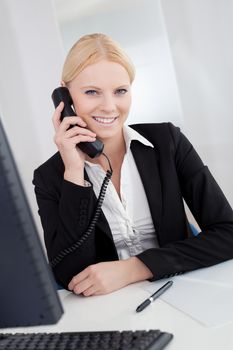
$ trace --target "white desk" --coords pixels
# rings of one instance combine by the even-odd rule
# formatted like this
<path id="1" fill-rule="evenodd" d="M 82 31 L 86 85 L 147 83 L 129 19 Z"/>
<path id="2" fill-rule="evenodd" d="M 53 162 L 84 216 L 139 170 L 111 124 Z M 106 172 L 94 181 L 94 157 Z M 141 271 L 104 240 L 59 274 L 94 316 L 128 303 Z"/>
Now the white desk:
<path id="1" fill-rule="evenodd" d="M 233 350 L 233 322 L 225 326 L 213 328 L 208 328 L 197 322 L 160 299 L 157 300 L 140 313 L 135 312 L 136 308 L 150 293 L 140 288 L 151 282 L 142 282 L 131 285 L 111 294 L 102 296 L 88 297 L 76 296 L 64 290 L 59 291 L 65 313 L 57 324 L 53 326 L 48 326 L 24 328 L 18 328 L 1 330 L 1 332 L 54 332 L 77 331 L 111 330 L 138 329 L 159 329 L 173 333 L 174 337 L 170 344 L 165 348 L 168 350 L 217 350 L 221 349 L 226 350 Z"/>

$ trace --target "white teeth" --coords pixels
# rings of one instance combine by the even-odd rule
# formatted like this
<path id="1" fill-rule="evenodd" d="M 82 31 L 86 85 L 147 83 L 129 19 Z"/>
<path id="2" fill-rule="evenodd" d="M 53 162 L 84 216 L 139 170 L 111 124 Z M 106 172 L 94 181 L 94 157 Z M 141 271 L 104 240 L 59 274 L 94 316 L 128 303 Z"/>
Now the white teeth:
<path id="1" fill-rule="evenodd" d="M 109 124 L 113 123 L 116 118 L 108 118 L 104 117 L 106 118 L 98 117 L 92 117 L 98 122 L 104 124 Z"/>

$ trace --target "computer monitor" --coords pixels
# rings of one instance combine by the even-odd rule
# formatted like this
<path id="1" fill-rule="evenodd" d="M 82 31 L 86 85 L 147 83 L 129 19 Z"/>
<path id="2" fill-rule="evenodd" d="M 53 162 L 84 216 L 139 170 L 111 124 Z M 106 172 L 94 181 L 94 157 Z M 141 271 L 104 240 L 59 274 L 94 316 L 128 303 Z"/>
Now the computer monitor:
<path id="1" fill-rule="evenodd" d="M 30 326 L 50 324 L 56 323 L 62 315 L 63 311 L 59 298 L 57 294 L 54 280 L 46 259 L 25 193 L 22 185 L 18 171 L 0 118 L 0 328 Z"/>

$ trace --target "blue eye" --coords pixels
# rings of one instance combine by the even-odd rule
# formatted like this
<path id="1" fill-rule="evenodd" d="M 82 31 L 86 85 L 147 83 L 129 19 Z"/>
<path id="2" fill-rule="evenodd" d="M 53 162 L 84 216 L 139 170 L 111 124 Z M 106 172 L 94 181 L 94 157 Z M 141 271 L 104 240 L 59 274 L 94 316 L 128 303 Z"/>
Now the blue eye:
<path id="1" fill-rule="evenodd" d="M 95 90 L 88 90 L 84 92 L 86 93 L 85 94 L 89 95 L 93 95 L 97 94 L 97 91 Z"/>
<path id="2" fill-rule="evenodd" d="M 127 90 L 123 88 L 122 89 L 118 89 L 116 90 L 116 94 L 118 94 L 122 95 L 128 92 L 127 91 Z"/>

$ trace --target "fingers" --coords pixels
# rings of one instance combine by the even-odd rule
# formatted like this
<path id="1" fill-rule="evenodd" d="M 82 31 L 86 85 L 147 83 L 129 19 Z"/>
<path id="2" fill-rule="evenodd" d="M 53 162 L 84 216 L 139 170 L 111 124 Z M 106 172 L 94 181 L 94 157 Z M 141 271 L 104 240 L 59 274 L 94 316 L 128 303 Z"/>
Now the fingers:
<path id="1" fill-rule="evenodd" d="M 95 286 L 91 286 L 93 287 L 88 288 L 84 291 L 81 293 L 85 296 L 100 295 L 101 293 L 97 290 Z"/>
<path id="2" fill-rule="evenodd" d="M 55 130 L 54 140 L 55 144 L 59 147 L 63 147 L 66 142 L 70 142 L 70 145 L 75 145 L 81 142 L 93 142 L 96 138 L 96 134 L 86 128 L 87 124 L 83 120 L 81 117 L 76 116 L 66 117 L 60 122 L 61 113 L 64 107 L 64 103 L 62 101 L 55 110 L 53 117 L 53 123 Z M 75 125 L 70 129 L 70 125 Z"/>
<path id="3" fill-rule="evenodd" d="M 76 284 L 73 289 L 73 293 L 78 294 L 83 294 L 85 296 L 90 296 L 96 294 L 98 290 L 96 285 L 94 285 L 90 278 L 88 278 L 86 279 L 80 283 Z"/>
<path id="4" fill-rule="evenodd" d="M 66 138 L 68 138 L 79 135 L 84 135 L 89 136 L 95 138 L 96 136 L 97 135 L 93 132 L 85 128 L 77 126 L 74 126 L 74 127 L 66 131 Z"/>
<path id="5" fill-rule="evenodd" d="M 71 116 L 63 118 L 62 122 L 61 119 L 61 113 L 64 107 L 64 102 L 60 102 L 60 103 L 55 110 L 54 114 L 52 119 L 55 131 L 59 131 L 58 130 L 61 124 L 63 131 L 65 131 L 70 127 L 68 126 L 77 124 L 84 128 L 87 126 L 85 122 L 83 121 L 81 117 L 75 116 Z"/>
<path id="6" fill-rule="evenodd" d="M 84 292 L 89 288 L 93 287 L 93 286 L 89 278 L 88 278 L 83 281 L 74 285 L 73 292 L 76 294 L 80 294 Z"/>
<path id="7" fill-rule="evenodd" d="M 81 117 L 75 116 L 67 116 L 60 122 L 60 126 L 61 130 L 65 132 L 66 131 L 69 129 L 70 125 L 77 125 L 83 128 L 86 128 L 87 124 L 85 123 Z"/>
<path id="8" fill-rule="evenodd" d="M 68 289 L 72 291 L 76 294 L 82 294 L 85 296 L 97 295 L 98 292 L 99 294 L 100 285 L 98 279 L 98 273 L 96 270 L 96 265 L 91 265 L 85 269 L 81 272 L 75 276 L 73 277 L 68 286 Z"/>
<path id="9" fill-rule="evenodd" d="M 97 139 L 94 137 L 92 137 L 84 135 L 79 135 L 77 136 L 72 138 L 69 140 L 73 143 L 72 144 L 76 145 L 83 142 L 93 142 Z"/>
<path id="10" fill-rule="evenodd" d="M 69 284 L 68 286 L 69 290 L 73 291 L 73 293 L 78 294 L 83 294 L 84 296 L 88 296 L 95 295 L 98 291 L 98 290 L 97 286 L 94 285 L 94 281 L 92 280 L 91 276 L 89 276 L 87 268 L 80 273 L 74 277 L 73 278 Z"/>
<path id="11" fill-rule="evenodd" d="M 58 148 L 58 149 L 62 150 L 62 149 L 67 142 L 68 140 L 69 145 L 72 145 L 72 148 L 76 146 L 78 144 L 82 142 L 94 142 L 96 139 L 96 137 L 94 137 L 87 135 L 81 135 L 83 134 L 77 135 L 69 138 L 65 137 L 64 139 L 64 135 L 60 134 L 56 134 L 54 137 L 54 141 Z"/>
<path id="12" fill-rule="evenodd" d="M 64 106 L 64 102 L 60 102 L 60 103 L 57 108 L 56 108 L 52 119 L 55 131 L 57 131 L 61 123 L 60 119 L 62 110 L 63 110 Z"/>
<path id="13" fill-rule="evenodd" d="M 125 269 L 125 265 L 117 261 L 111 262 L 104 262 L 91 265 L 75 276 L 73 277 L 68 286 L 70 290 L 77 294 L 82 294 L 86 296 L 93 295 L 97 295 L 106 294 L 118 289 L 129 283 L 122 276 Z"/>
<path id="14" fill-rule="evenodd" d="M 72 289 L 76 286 L 75 285 L 81 282 L 86 279 L 89 275 L 88 268 L 85 269 L 81 272 L 75 276 L 73 277 L 68 286 L 69 291 L 70 290 L 74 290 Z"/>

